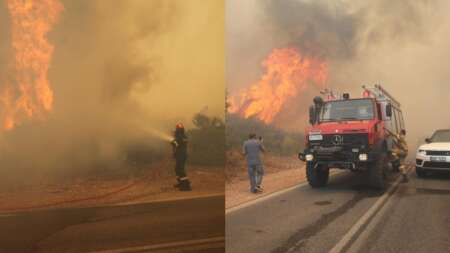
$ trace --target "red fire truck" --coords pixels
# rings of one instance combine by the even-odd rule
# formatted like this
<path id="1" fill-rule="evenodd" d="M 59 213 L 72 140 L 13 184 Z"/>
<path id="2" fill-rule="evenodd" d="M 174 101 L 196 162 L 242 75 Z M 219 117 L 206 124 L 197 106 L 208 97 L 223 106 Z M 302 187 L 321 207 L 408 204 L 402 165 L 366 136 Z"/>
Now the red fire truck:
<path id="1" fill-rule="evenodd" d="M 310 108 L 310 123 L 305 132 L 305 149 L 303 153 L 299 153 L 299 158 L 306 162 L 306 173 L 309 184 L 313 187 L 324 187 L 328 181 L 330 168 L 346 169 L 356 172 L 363 172 L 367 174 L 369 185 L 381 189 L 385 187 L 389 167 L 394 171 L 399 165 L 399 161 L 393 161 L 390 154 L 393 147 L 393 141 L 387 130 L 396 134 L 405 128 L 400 103 L 396 100 L 384 89 L 379 84 L 372 87 L 363 86 L 362 98 L 350 98 L 349 94 L 345 93 L 340 97 L 327 90 L 325 99 L 319 96 L 314 98 L 314 103 Z"/>

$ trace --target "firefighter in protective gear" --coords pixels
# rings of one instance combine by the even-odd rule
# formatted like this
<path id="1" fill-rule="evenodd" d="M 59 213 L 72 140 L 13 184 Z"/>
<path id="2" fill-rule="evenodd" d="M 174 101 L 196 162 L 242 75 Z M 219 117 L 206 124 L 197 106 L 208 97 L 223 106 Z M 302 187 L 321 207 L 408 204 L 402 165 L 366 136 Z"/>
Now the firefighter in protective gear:
<path id="1" fill-rule="evenodd" d="M 174 139 L 171 143 L 173 149 L 173 153 L 175 160 L 175 171 L 177 178 L 177 183 L 175 187 L 182 191 L 191 191 L 191 184 L 187 176 L 185 169 L 185 165 L 187 158 L 187 137 L 185 134 L 185 130 L 183 124 L 178 123 L 175 130 L 174 135 Z"/>
<path id="2" fill-rule="evenodd" d="M 394 159 L 399 160 L 400 166 L 399 165 L 399 170 L 402 175 L 403 179 L 403 182 L 407 182 L 408 180 L 406 168 L 405 164 L 405 160 L 408 154 L 408 146 L 405 138 L 406 132 L 403 128 L 399 134 L 394 134 L 390 133 L 390 135 L 394 137 L 394 147 L 392 150 L 392 154 Z"/>

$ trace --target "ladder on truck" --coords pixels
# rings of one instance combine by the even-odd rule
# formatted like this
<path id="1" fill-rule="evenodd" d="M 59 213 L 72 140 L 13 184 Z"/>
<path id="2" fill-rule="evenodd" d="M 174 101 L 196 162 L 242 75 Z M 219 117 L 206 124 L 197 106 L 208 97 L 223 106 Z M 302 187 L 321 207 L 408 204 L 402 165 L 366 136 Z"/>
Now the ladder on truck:
<path id="1" fill-rule="evenodd" d="M 371 95 L 379 100 L 385 100 L 389 101 L 392 105 L 393 106 L 398 108 L 400 107 L 400 103 L 391 95 L 380 85 L 379 84 L 375 84 L 374 87 L 368 87 L 364 85 L 361 87 L 364 89 L 366 97 Z"/>

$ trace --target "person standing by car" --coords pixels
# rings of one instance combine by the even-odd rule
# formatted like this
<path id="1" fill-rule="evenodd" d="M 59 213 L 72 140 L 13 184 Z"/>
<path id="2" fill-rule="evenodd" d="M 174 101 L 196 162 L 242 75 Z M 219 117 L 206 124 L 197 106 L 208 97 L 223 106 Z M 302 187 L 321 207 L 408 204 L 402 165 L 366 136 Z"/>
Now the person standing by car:
<path id="1" fill-rule="evenodd" d="M 175 130 L 174 135 L 174 139 L 171 143 L 173 148 L 173 153 L 175 160 L 175 171 L 177 178 L 177 183 L 175 187 L 179 188 L 180 191 L 191 191 L 191 184 L 187 176 L 185 169 L 185 165 L 187 158 L 187 144 L 188 142 L 187 137 L 185 134 L 185 130 L 183 124 L 178 123 Z"/>
<path id="2" fill-rule="evenodd" d="M 249 134 L 249 139 L 244 142 L 243 147 L 243 155 L 246 157 L 250 184 L 250 192 L 255 193 L 262 192 L 262 188 L 261 185 L 264 173 L 264 169 L 260 155 L 261 152 L 265 152 L 265 149 L 262 143 L 262 138 L 257 139 L 255 133 Z"/>
<path id="3" fill-rule="evenodd" d="M 395 146 L 392 151 L 392 156 L 393 154 L 394 159 L 398 159 L 400 164 L 399 169 L 400 172 L 403 178 L 403 182 L 407 182 L 408 178 L 405 164 L 405 160 L 408 154 L 408 146 L 405 138 L 406 134 L 406 130 L 402 129 L 399 134 L 395 134 L 389 133 L 390 135 L 394 137 L 394 146 Z"/>

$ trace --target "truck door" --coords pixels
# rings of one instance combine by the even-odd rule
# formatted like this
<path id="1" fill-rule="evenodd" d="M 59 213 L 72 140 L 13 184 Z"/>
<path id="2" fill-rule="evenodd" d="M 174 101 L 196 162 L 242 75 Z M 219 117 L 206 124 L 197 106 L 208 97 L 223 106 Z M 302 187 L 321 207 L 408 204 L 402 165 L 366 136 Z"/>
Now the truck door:
<path id="1" fill-rule="evenodd" d="M 382 110 L 385 127 L 385 128 L 394 133 L 397 133 L 395 115 L 395 110 L 393 106 L 392 108 L 392 112 L 391 117 L 388 117 L 386 114 L 386 107 L 389 102 L 387 101 L 385 101 L 382 105 Z M 387 138 L 386 141 L 388 150 L 392 150 L 393 146 L 393 139 L 391 138 Z"/>

